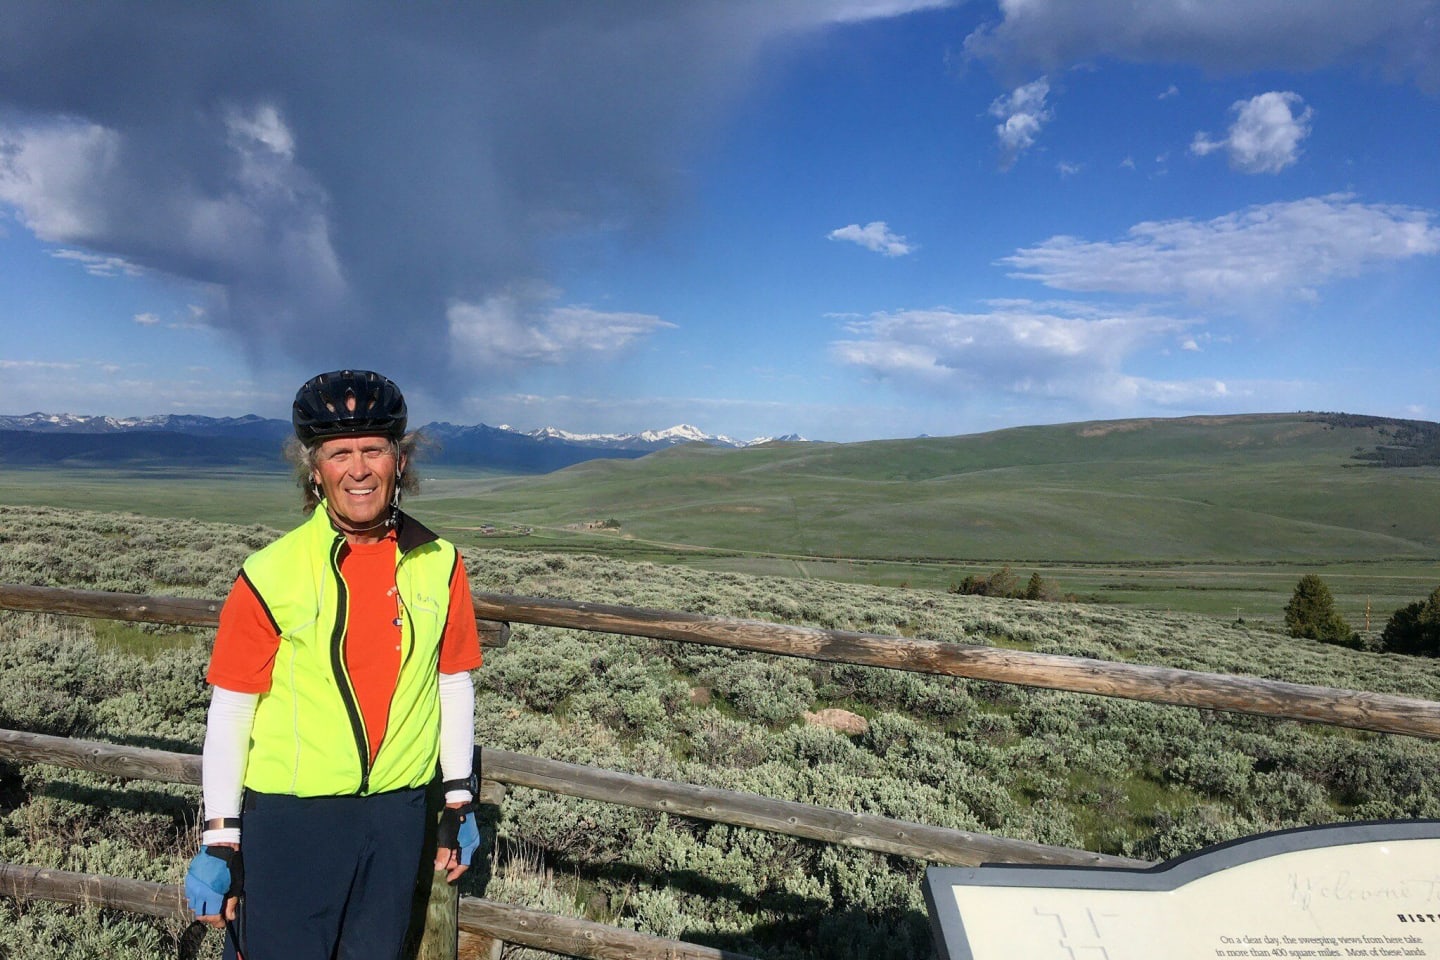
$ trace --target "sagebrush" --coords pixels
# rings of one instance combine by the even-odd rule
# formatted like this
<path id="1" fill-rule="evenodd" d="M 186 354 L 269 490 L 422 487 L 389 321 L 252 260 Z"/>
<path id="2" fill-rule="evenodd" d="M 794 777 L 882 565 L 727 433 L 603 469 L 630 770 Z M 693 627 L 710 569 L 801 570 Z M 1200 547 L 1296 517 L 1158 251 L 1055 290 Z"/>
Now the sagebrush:
<path id="1" fill-rule="evenodd" d="M 1440 817 L 1439 745 L 1419 739 L 885 670 L 763 656 L 708 647 L 516 624 L 509 647 L 488 652 L 477 677 L 477 742 L 555 759 L 944 826 L 1149 859 L 1169 858 L 1221 840 L 1279 828 L 1351 819 Z M 905 958 L 932 955 L 918 861 L 516 788 L 500 810 L 489 865 L 465 879 L 466 891 L 770 958 Z M 466 550 L 474 589 L 740 617 L 1212 671 L 1440 699 L 1440 661 L 1359 652 L 1269 630 L 1192 616 L 705 572 L 596 558 Z M 198 753 L 204 730 L 208 631 L 0 613 L 0 726 Z M 178 883 L 196 841 L 197 789 L 125 781 L 51 767 L 0 763 L 0 861 Z M 245 555 L 277 534 L 261 528 L 0 505 L 0 581 L 219 598 Z M 174 957 L 178 930 L 151 921 L 99 911 L 0 900 L 0 957 Z M 804 723 L 803 713 L 841 707 L 867 719 L 866 730 L 849 736 Z"/>

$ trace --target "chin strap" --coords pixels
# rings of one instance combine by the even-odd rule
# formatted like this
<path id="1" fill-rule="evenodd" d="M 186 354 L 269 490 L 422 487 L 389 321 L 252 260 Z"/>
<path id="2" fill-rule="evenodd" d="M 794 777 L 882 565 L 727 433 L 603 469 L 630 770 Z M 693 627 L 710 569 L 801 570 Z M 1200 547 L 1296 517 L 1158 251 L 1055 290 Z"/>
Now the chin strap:
<path id="1" fill-rule="evenodd" d="M 390 505 L 390 514 L 386 521 L 386 525 L 393 527 L 397 526 L 401 499 L 401 483 L 403 479 L 403 471 L 397 471 L 395 480 L 395 484 Z"/>
<path id="2" fill-rule="evenodd" d="M 343 534 L 352 535 L 366 534 L 384 527 L 395 527 L 398 523 L 399 508 L 397 503 L 392 503 L 390 512 L 388 516 L 369 525 L 362 527 L 351 526 L 342 521 L 327 507 L 327 513 L 333 526 Z"/>

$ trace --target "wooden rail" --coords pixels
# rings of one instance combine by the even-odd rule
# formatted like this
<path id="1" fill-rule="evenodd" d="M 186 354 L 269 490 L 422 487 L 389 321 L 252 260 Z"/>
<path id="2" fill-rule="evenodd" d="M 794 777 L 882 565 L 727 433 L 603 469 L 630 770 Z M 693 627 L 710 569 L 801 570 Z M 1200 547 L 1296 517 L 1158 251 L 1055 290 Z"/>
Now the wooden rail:
<path id="1" fill-rule="evenodd" d="M 464 897 L 459 900 L 459 925 L 462 930 L 529 947 L 593 960 L 673 960 L 754 960 L 744 954 L 677 941 L 484 899 Z M 99 906 L 181 922 L 193 920 L 181 886 L 0 862 L 0 895 L 20 900 L 39 899 L 70 904 Z"/>
<path id="2" fill-rule="evenodd" d="M 0 609 L 129 621 L 212 627 L 217 625 L 223 601 L 183 597 L 145 595 L 48 587 L 0 584 Z M 491 648 L 506 647 L 510 633 L 509 624 L 476 618 L 482 646 Z"/>
<path id="3" fill-rule="evenodd" d="M 529 787 L 555 793 L 899 855 L 941 864 L 976 865 L 986 862 L 1124 867 L 1147 867 L 1153 865 L 1145 861 L 934 826 L 768 798 L 752 794 L 660 780 L 488 748 L 480 748 L 477 766 L 484 778 L 482 800 L 503 784 Z M 199 785 L 201 764 L 197 755 L 0 729 L 0 758 L 50 764 L 126 778 Z"/>
<path id="4" fill-rule="evenodd" d="M 671 640 L 796 657 L 976 679 L 1176 705 L 1292 719 L 1440 739 L 1440 702 L 1396 696 L 1246 677 L 1004 649 L 987 646 L 907 639 L 873 634 L 569 601 L 482 593 L 474 596 L 477 614 L 492 619 Z"/>
<path id="5" fill-rule="evenodd" d="M 1247 677 L 1003 649 L 981 645 L 947 643 L 686 613 L 478 592 L 473 603 L 482 627 L 492 623 L 496 633 L 481 635 L 486 644 L 499 647 L 509 639 L 509 621 L 671 640 L 781 655 L 991 681 L 1191 707 L 1306 721 L 1429 738 L 1440 738 L 1440 703 L 1421 699 Z M 217 601 L 0 585 L 0 608 L 160 622 L 213 625 L 219 613 Z"/>
<path id="6" fill-rule="evenodd" d="M 767 798 L 752 794 L 643 777 L 487 748 L 482 749 L 484 776 L 509 784 L 526 786 L 556 793 L 745 827 L 939 863 L 969 866 L 989 862 L 1091 866 L 1149 867 L 1150 862 L 897 820 L 890 818 Z"/>

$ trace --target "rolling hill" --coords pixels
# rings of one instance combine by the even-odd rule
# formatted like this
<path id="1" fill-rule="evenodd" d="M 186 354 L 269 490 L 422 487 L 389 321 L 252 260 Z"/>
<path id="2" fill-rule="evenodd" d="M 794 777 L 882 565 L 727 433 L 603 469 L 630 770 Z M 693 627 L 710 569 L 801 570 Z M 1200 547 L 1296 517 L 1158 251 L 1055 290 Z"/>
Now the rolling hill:
<path id="1" fill-rule="evenodd" d="M 1277 619 L 1300 574 L 1318 572 L 1329 582 L 1344 615 L 1356 629 L 1378 632 L 1393 609 L 1428 595 L 1440 577 L 1440 476 L 1434 453 L 1440 424 L 1349 415 L 1300 413 L 1095 422 L 1018 428 L 966 436 L 838 444 L 780 441 L 737 449 L 686 443 L 633 459 L 588 460 L 544 475 L 507 475 L 434 461 L 421 465 L 425 481 L 413 510 L 459 544 L 494 549 L 597 554 L 708 569 L 942 590 L 1010 563 L 1022 580 L 1035 572 L 1061 592 L 1093 600 L 1246 619 Z M 0 503 L 87 508 L 288 528 L 298 519 L 295 486 L 284 472 L 180 458 L 172 468 L 98 462 L 80 468 L 53 463 L 19 469 L 0 455 Z"/>
<path id="2" fill-rule="evenodd" d="M 553 527 L 605 520 L 621 535 L 655 542 L 809 557 L 1097 562 L 1245 560 L 1287 562 L 1321 559 L 1433 558 L 1440 554 L 1440 469 L 1430 465 L 1387 470 L 1376 466 L 1376 450 L 1394 449 L 1403 422 L 1316 413 L 1097 422 L 1020 428 L 967 436 L 843 444 L 773 444 L 738 451 L 685 445 L 633 461 L 591 461 L 542 477 L 479 483 L 448 481 L 432 485 L 426 508 L 456 522 L 464 518 Z"/>

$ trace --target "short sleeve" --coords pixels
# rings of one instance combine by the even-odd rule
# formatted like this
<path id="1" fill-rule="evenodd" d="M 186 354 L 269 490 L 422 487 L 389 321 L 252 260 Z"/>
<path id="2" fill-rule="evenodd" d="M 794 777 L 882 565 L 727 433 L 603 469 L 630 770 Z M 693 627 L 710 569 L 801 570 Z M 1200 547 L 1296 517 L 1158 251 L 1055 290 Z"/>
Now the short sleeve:
<path id="1" fill-rule="evenodd" d="M 451 577 L 449 611 L 442 639 L 439 660 L 439 673 L 462 673 L 479 667 L 483 661 L 474 611 L 474 604 L 463 561 L 457 549 L 455 566 Z"/>
<path id="2" fill-rule="evenodd" d="M 272 670 L 279 644 L 279 631 L 270 613 L 242 571 L 223 606 L 206 679 L 210 684 L 240 693 L 266 693 L 270 690 Z"/>

